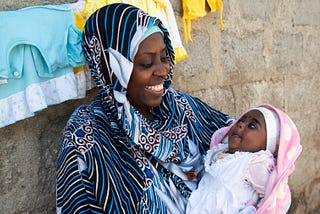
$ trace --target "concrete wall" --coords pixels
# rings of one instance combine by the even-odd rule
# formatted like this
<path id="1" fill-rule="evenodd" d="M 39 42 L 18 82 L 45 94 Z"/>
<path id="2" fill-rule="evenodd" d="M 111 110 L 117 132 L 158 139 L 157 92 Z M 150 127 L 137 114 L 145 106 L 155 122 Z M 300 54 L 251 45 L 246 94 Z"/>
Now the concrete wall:
<path id="1" fill-rule="evenodd" d="M 237 116 L 245 109 L 263 102 L 270 103 L 286 111 L 295 122 L 300 132 L 302 145 L 304 150 L 296 163 L 296 169 L 289 179 L 293 200 L 292 205 L 289 212 L 294 214 L 307 213 L 317 213 L 320 208 L 320 163 L 319 159 L 320 141 L 318 137 L 320 127 L 317 123 L 320 119 L 320 77 L 319 73 L 320 67 L 320 0 L 272 0 L 268 1 L 256 0 L 224 0 L 224 10 L 223 17 L 225 25 L 225 31 L 219 31 L 219 13 L 208 13 L 205 17 L 192 21 L 192 41 L 184 45 L 190 57 L 177 64 L 173 87 L 186 91 L 201 98 L 214 107 L 224 112 Z M 61 131 L 73 109 L 82 103 L 91 101 L 95 93 L 94 89 L 89 91 L 86 99 L 69 101 L 58 105 L 52 106 L 38 113 L 33 117 L 0 129 L 0 192 L 0 213 L 54 213 L 55 199 L 55 164 L 61 137 Z M 16 9 L 32 5 L 62 3 L 69 1 L 13 0 L 0 0 L 0 10 Z M 182 37 L 182 9 L 180 0 L 171 0 Z"/>

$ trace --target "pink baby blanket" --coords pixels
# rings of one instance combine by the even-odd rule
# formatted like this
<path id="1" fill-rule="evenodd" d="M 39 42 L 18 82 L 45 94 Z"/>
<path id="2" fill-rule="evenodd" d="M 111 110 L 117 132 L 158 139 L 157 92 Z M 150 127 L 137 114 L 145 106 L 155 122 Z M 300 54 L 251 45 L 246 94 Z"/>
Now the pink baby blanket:
<path id="1" fill-rule="evenodd" d="M 294 171 L 295 167 L 294 163 L 302 151 L 302 147 L 300 143 L 300 137 L 297 129 L 295 125 L 287 114 L 280 110 L 269 104 L 261 104 L 255 107 L 263 107 L 267 108 L 276 112 L 279 118 L 280 124 L 280 133 L 279 146 L 277 155 L 276 160 L 276 167 L 272 172 L 268 181 L 264 198 L 259 202 L 256 213 L 261 214 L 273 214 L 286 213 L 291 205 L 291 194 L 290 189 L 288 183 L 288 178 L 290 174 Z M 228 127 L 223 128 L 216 131 L 212 137 L 210 148 L 212 148 L 212 146 L 222 142 L 229 130 L 237 121 L 236 120 L 233 124 Z M 247 111 L 239 117 L 240 119 Z"/>

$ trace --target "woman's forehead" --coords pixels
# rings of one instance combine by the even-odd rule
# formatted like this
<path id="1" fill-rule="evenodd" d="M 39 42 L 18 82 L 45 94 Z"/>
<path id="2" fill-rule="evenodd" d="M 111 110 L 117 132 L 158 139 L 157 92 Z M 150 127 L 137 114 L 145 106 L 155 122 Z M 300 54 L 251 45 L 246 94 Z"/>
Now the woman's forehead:
<path id="1" fill-rule="evenodd" d="M 141 42 L 139 46 L 138 53 L 136 53 L 140 55 L 145 54 L 152 53 L 156 50 L 160 49 L 161 51 L 165 51 L 167 48 L 166 44 L 164 42 L 163 35 L 162 37 L 161 33 L 158 32 L 151 35 Z"/>

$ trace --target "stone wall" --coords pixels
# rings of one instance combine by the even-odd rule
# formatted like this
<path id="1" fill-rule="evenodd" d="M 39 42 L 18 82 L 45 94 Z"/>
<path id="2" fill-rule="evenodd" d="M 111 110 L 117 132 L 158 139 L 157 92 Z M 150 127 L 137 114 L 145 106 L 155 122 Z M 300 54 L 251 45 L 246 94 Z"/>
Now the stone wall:
<path id="1" fill-rule="evenodd" d="M 224 0 L 224 9 L 223 18 L 225 26 L 224 32 L 219 29 L 219 13 L 208 13 L 205 17 L 192 21 L 192 36 L 193 42 L 183 43 L 190 57 L 176 64 L 173 87 L 186 91 L 199 97 L 214 107 L 226 113 L 237 116 L 244 110 L 259 103 L 269 103 L 286 111 L 296 124 L 300 133 L 303 151 L 296 164 L 296 169 L 289 179 L 293 200 L 289 213 L 317 213 L 320 208 L 320 164 L 319 159 L 320 141 L 317 136 L 320 131 L 320 127 L 317 123 L 320 119 L 320 77 L 318 73 L 320 69 L 320 2 L 316 0 L 301 1 L 297 0 L 272 0 L 268 1 L 254 0 Z M 38 113 L 33 117 L 0 129 L 0 181 L 0 213 L 55 213 L 55 165 L 61 138 L 61 131 L 72 111 L 81 103 L 90 102 L 96 93 L 94 89 L 88 92 L 88 96 L 81 100 L 74 100 L 50 107 Z M 75 1 L 7 0 L 0 0 L 0 10 L 11 10 L 33 5 L 60 3 L 70 3 Z M 171 0 L 181 35 L 183 37 L 182 9 L 180 0 Z"/>

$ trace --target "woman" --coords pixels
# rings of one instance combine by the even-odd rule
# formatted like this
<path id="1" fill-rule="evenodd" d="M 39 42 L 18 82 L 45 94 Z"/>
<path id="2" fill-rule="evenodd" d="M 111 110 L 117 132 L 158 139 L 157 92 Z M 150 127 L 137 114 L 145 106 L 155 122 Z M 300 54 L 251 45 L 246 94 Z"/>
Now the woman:
<path id="1" fill-rule="evenodd" d="M 232 118 L 210 107 L 198 99 L 184 93 L 173 90 L 170 86 L 173 73 L 174 55 L 168 32 L 159 19 L 152 17 L 135 7 L 125 4 L 111 4 L 96 11 L 87 21 L 83 35 L 83 45 L 91 73 L 98 88 L 98 93 L 91 104 L 80 106 L 72 115 L 65 129 L 61 152 L 57 165 L 57 211 L 63 213 L 153 213 L 184 212 L 187 198 L 195 187 L 197 180 L 189 181 L 186 174 L 190 171 L 200 172 L 203 165 L 202 155 L 208 149 L 211 136 L 214 131 L 229 124 Z"/>

